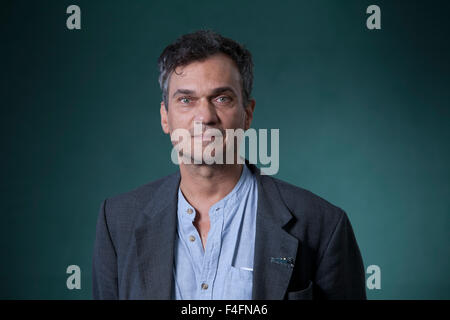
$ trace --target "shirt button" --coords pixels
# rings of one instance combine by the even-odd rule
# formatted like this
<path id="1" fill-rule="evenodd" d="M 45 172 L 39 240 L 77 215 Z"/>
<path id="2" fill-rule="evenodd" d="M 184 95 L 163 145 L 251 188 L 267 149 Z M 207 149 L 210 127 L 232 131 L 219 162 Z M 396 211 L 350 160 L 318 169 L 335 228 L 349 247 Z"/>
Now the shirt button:
<path id="1" fill-rule="evenodd" d="M 190 208 L 188 208 L 187 211 L 188 214 L 192 214 L 193 212 L 194 211 Z"/>
<path id="2" fill-rule="evenodd" d="M 203 290 L 207 290 L 208 288 L 208 284 L 204 283 L 202 283 L 201 287 Z"/>
<path id="3" fill-rule="evenodd" d="M 195 241 L 195 237 L 191 235 L 190 237 L 189 235 L 189 239 L 192 243 L 193 242 Z"/>

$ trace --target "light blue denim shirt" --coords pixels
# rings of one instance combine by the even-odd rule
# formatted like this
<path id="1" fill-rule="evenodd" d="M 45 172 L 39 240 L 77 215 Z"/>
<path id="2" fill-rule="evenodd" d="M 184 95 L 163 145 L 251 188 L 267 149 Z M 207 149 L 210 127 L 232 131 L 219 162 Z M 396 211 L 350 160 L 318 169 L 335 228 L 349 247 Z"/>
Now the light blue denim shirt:
<path id="1" fill-rule="evenodd" d="M 248 300 L 252 298 L 253 270 L 253 264 L 256 224 L 257 205 L 258 195 L 256 178 L 244 163 L 240 179 L 232 191 L 221 200 L 213 205 L 209 210 L 210 226 L 205 249 L 203 248 L 200 236 L 193 224 L 197 211 L 188 203 L 179 188 L 178 195 L 178 208 L 177 235 L 175 243 L 174 280 L 174 299 L 181 300 L 215 300 L 232 299 Z"/>

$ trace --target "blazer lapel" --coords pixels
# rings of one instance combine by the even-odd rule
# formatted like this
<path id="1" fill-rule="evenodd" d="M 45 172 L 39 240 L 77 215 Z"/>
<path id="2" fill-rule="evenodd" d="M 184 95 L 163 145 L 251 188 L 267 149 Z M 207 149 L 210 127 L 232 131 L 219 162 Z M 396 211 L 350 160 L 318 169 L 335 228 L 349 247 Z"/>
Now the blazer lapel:
<path id="1" fill-rule="evenodd" d="M 285 205 L 273 180 L 269 176 L 260 176 L 260 171 L 255 165 L 249 165 L 249 167 L 256 175 L 258 183 L 258 200 L 254 260 L 253 283 L 253 291 L 252 298 L 255 300 L 283 300 L 291 278 L 297 255 L 298 240 L 287 232 L 283 227 L 292 219 L 292 215 Z"/>
<path id="2" fill-rule="evenodd" d="M 139 277 L 141 284 L 143 299 L 157 300 L 162 299 L 166 300 L 171 299 L 172 295 L 173 279 L 174 248 L 176 232 L 177 206 L 177 193 L 180 180 L 179 171 L 167 178 L 152 196 L 152 200 L 144 209 L 144 211 L 136 225 L 135 232 L 135 237 L 137 253 Z"/>

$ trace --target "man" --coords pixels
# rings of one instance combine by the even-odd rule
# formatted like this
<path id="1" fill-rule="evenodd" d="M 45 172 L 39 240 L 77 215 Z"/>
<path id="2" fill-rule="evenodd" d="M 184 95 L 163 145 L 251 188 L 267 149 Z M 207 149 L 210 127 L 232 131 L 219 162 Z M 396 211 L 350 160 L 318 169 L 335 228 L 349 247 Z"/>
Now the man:
<path id="1" fill-rule="evenodd" d="M 179 169 L 176 173 L 123 194 L 107 199 L 102 204 L 97 224 L 97 232 L 93 261 L 93 294 L 95 299 L 365 299 L 365 276 L 362 258 L 349 219 L 344 211 L 310 192 L 261 173 L 259 169 L 248 162 L 219 163 L 207 164 L 203 154 L 197 155 L 189 148 L 178 154 L 180 160 Z M 250 129 L 256 101 L 251 98 L 253 71 L 251 53 L 234 41 L 210 31 L 199 31 L 183 36 L 164 50 L 159 59 L 160 81 L 163 97 L 160 108 L 162 130 L 167 134 L 173 134 L 175 130 L 183 129 L 192 134 L 195 124 L 200 124 L 206 129 L 216 129 L 222 133 L 229 129 Z M 202 129 L 201 133 L 191 137 L 193 143 L 204 150 L 213 139 Z M 222 146 L 224 153 L 230 140 L 225 139 Z"/>

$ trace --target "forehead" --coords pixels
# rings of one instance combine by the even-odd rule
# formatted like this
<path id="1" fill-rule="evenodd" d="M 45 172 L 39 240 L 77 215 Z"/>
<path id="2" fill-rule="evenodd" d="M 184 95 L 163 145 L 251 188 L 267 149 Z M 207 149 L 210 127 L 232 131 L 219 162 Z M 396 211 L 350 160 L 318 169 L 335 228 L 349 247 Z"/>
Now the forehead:
<path id="1" fill-rule="evenodd" d="M 217 54 L 200 61 L 195 61 L 184 66 L 177 67 L 171 75 L 169 81 L 169 92 L 173 92 L 176 90 L 181 88 L 196 91 L 205 91 L 212 90 L 217 87 L 230 86 L 234 88 L 236 92 L 240 92 L 240 73 L 235 63 L 231 58 L 224 54 Z"/>

